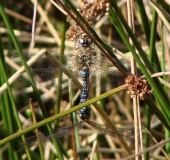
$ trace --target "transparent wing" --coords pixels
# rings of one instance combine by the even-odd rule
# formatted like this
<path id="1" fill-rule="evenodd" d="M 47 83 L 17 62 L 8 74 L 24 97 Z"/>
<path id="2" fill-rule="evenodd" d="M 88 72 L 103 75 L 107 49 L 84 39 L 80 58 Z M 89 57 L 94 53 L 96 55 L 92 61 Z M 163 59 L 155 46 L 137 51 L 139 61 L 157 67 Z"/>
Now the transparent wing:
<path id="1" fill-rule="evenodd" d="M 49 135 L 49 134 L 47 135 L 43 133 L 40 133 L 39 135 L 39 139 L 37 139 L 37 136 L 33 136 L 25 140 L 27 141 L 24 143 L 24 147 L 20 148 L 17 152 L 21 152 L 21 151 L 25 150 L 25 147 L 29 147 L 27 148 L 37 145 L 39 143 L 43 143 L 52 139 L 53 138 L 57 138 L 57 139 L 65 136 L 68 135 L 72 134 L 74 130 L 75 129 L 77 128 L 79 130 L 83 128 L 84 124 L 82 121 L 73 125 L 59 128 L 56 132 Z"/>
<path id="2" fill-rule="evenodd" d="M 43 54 L 36 62 L 31 68 L 31 72 L 34 78 L 35 76 L 39 77 L 39 81 L 42 82 L 50 81 L 57 77 L 58 73 L 68 71 L 73 73 L 77 77 L 81 77 L 80 71 L 81 65 L 80 58 L 79 56 L 75 56 L 65 57 L 61 58 L 57 56 L 56 57 L 50 54 Z M 113 65 L 108 59 L 103 56 L 92 56 L 89 63 L 88 63 L 90 70 L 90 75 L 91 77 L 95 77 L 98 79 L 99 75 L 101 77 L 107 78 L 114 84 L 119 84 L 115 86 L 118 86 L 124 83 L 124 76 L 119 72 L 117 68 L 113 66 Z M 121 60 L 122 63 L 127 69 L 126 75 L 130 74 L 130 62 L 126 60 Z M 64 65 L 61 65 L 57 64 L 56 58 L 57 59 L 61 59 Z M 102 83 L 106 83 L 104 79 Z M 119 59 L 114 59 L 115 62 Z M 93 81 L 92 79 L 91 84 Z"/>
<path id="3" fill-rule="evenodd" d="M 61 128 L 57 130 L 58 131 L 54 133 L 49 135 L 46 135 L 42 133 L 39 135 L 39 139 L 38 141 L 37 136 L 34 136 L 27 139 L 25 144 L 24 147 L 23 147 L 16 152 L 19 152 L 24 151 L 26 146 L 29 147 L 33 146 L 39 144 L 37 143 L 45 142 L 52 139 L 53 138 L 60 138 L 67 135 L 72 134 L 74 129 L 77 128 L 79 130 L 83 128 L 84 124 L 84 122 L 82 121 L 78 123 L 70 126 L 65 127 L 61 127 Z M 116 128 L 116 130 L 114 130 L 108 127 L 108 126 L 104 124 L 100 124 L 90 121 L 85 122 L 87 123 L 95 129 L 100 132 L 104 134 L 106 134 L 112 136 L 112 137 L 121 136 L 126 140 L 131 141 L 129 142 L 134 142 L 134 135 L 132 131 L 130 130 L 120 128 Z"/>
<path id="4" fill-rule="evenodd" d="M 69 57 L 65 57 L 61 58 L 58 56 L 54 56 L 50 54 L 43 54 L 35 63 L 31 68 L 32 73 L 35 73 L 41 77 L 42 77 L 46 74 L 47 76 L 45 77 L 55 77 L 59 71 L 63 71 L 62 72 L 67 69 L 67 70 L 71 70 L 74 72 L 75 72 L 79 71 L 81 64 L 80 60 L 78 59 L 81 57 L 73 55 Z M 90 60 L 89 66 L 91 74 L 100 74 L 121 75 L 121 74 L 106 57 L 102 56 L 92 56 Z M 112 59 L 117 62 L 119 60 L 125 66 L 127 70 L 126 73 L 129 74 L 130 72 L 130 61 L 122 59 L 121 60 L 117 59 Z M 60 60 L 61 61 L 63 65 L 61 66 L 60 66 L 56 63 L 56 59 Z M 154 64 L 152 64 L 153 68 L 155 69 L 158 67 Z"/>
<path id="5" fill-rule="evenodd" d="M 134 133 L 130 130 L 120 128 L 116 128 L 116 130 L 111 129 L 111 128 L 104 124 L 99 124 L 91 121 L 87 121 L 87 123 L 93 127 L 93 128 L 102 133 L 105 134 L 112 136 L 112 137 L 121 136 L 125 139 L 131 142 L 134 141 Z"/>

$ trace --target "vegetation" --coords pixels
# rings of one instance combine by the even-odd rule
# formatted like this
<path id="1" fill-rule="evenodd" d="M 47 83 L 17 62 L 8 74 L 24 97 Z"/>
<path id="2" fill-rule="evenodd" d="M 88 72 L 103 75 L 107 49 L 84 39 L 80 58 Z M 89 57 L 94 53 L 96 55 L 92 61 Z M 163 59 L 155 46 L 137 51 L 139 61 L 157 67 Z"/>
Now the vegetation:
<path id="1" fill-rule="evenodd" d="M 169 12 L 169 2 L 147 1 L 136 0 L 127 4 L 123 1 L 105 0 L 57 0 L 57 2 L 51 1 L 22 1 L 18 2 L 12 1 L 0 1 L 0 22 L 1 26 L 0 31 L 0 87 L 0 131 L 0 159 L 9 159 L 13 160 L 22 159 L 91 159 L 131 159 L 136 158 L 136 160 L 142 158 L 146 160 L 151 159 L 170 159 L 170 131 L 170 121 L 169 80 L 169 66 L 170 61 L 169 56 L 169 32 L 170 28 L 169 21 L 170 17 Z M 70 72 L 69 68 L 76 68 L 77 63 L 72 61 L 73 57 L 82 52 L 81 47 L 77 48 L 75 47 L 81 34 L 85 34 L 91 39 L 93 43 L 94 50 L 91 51 L 94 62 L 101 67 L 92 68 L 92 74 L 90 82 L 90 97 L 87 102 L 79 104 L 79 97 L 82 86 L 82 77 L 74 72 Z M 135 61 L 149 84 L 154 94 L 149 97 L 140 98 L 140 94 L 134 94 L 134 98 L 130 98 L 126 91 L 128 84 L 124 84 L 128 74 L 124 63 L 125 58 L 131 61 L 131 64 L 132 72 L 136 70 L 136 65 L 132 62 Z M 91 109 L 91 123 L 78 122 L 77 117 L 78 110 L 89 105 Z M 58 139 L 54 138 L 44 143 L 36 143 L 33 147 L 31 141 L 44 141 L 42 133 L 52 134 L 57 133 Z M 111 65 L 116 66 L 120 73 L 119 77 L 109 68 L 113 72 L 105 73 L 107 67 Z M 104 132 L 99 133 L 95 130 L 102 127 L 105 130 L 107 125 L 108 129 Z M 29 142 L 32 148 L 24 147 L 23 142 Z M 98 64 L 100 60 L 101 56 L 103 61 L 107 59 L 107 63 Z M 93 122 L 104 124 L 92 127 Z M 70 127 L 73 123 L 75 127 L 75 131 Z M 61 64 L 67 62 L 66 67 Z M 59 58 L 54 60 L 54 56 Z M 50 71 L 49 67 L 54 69 Z M 82 123 L 85 125 L 82 129 Z M 154 136 L 156 141 L 152 140 Z M 78 123 L 82 130 L 78 127 Z M 64 129 L 63 133 L 60 129 Z M 138 152 L 139 156 L 135 156 Z M 133 58 L 128 58 L 132 55 Z"/>

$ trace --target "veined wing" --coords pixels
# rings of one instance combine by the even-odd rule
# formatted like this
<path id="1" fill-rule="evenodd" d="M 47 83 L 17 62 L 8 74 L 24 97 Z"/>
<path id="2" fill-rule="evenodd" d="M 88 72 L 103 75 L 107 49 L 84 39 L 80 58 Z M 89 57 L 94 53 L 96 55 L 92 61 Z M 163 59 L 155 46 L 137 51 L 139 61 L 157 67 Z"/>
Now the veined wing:
<path id="1" fill-rule="evenodd" d="M 64 57 L 62 58 L 56 57 L 50 54 L 43 54 L 43 56 L 36 61 L 36 63 L 30 68 L 32 73 L 33 77 L 36 77 L 36 74 L 39 78 L 39 82 L 43 82 L 50 81 L 57 77 L 58 73 L 61 72 L 67 72 L 65 71 L 73 72 L 74 75 L 75 73 L 77 78 L 82 76 L 80 72 L 81 67 L 81 63 L 80 58 L 81 55 L 77 56 L 74 55 L 69 57 Z M 113 88 L 119 86 L 124 83 L 124 77 L 113 65 L 106 57 L 102 56 L 91 56 L 91 58 L 87 60 L 87 64 L 89 65 L 90 72 L 90 76 L 99 76 L 107 78 L 112 82 L 110 83 L 117 84 L 111 88 Z M 127 68 L 127 70 L 126 75 L 130 74 L 130 67 L 129 69 L 130 64 L 131 63 L 126 60 L 121 60 L 121 61 Z M 63 66 L 61 63 L 59 65 L 57 60 L 56 62 L 56 58 L 61 60 L 64 64 Z M 106 83 L 105 79 L 102 83 Z M 115 61 L 118 59 L 114 59 Z M 50 84 L 52 83 L 47 83 Z"/>
<path id="2" fill-rule="evenodd" d="M 53 138 L 57 138 L 57 139 L 65 136 L 68 135 L 72 134 L 74 130 L 75 129 L 77 128 L 78 130 L 82 129 L 84 125 L 83 121 L 80 122 L 75 124 L 72 124 L 74 125 L 59 128 L 55 133 L 50 134 L 46 135 L 42 133 L 39 134 L 39 139 L 37 139 L 37 136 L 33 136 L 27 139 L 26 140 L 25 145 L 24 143 L 24 147 L 23 147 L 16 152 L 20 152 L 26 149 L 25 148 L 25 147 L 29 147 L 28 148 L 38 144 L 41 143 L 51 140 Z"/>
<path id="3" fill-rule="evenodd" d="M 113 129 L 109 127 L 104 124 L 99 124 L 91 121 L 87 121 L 88 124 L 98 131 L 104 134 L 106 134 L 113 137 L 120 136 L 121 136 L 125 139 L 132 142 L 133 140 L 134 142 L 133 136 L 133 132 L 130 130 L 128 130 L 120 128 L 116 128 L 116 130 L 113 130 Z"/>

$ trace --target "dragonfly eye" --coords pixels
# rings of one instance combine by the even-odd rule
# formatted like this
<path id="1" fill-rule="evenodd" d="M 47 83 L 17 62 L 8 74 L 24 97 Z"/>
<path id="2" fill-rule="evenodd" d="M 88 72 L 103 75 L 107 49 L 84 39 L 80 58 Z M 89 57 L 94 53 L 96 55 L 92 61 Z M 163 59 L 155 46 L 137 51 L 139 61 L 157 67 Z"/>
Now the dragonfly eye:
<path id="1" fill-rule="evenodd" d="M 86 34 L 82 34 L 82 36 L 77 40 L 79 41 L 77 41 L 79 46 L 84 47 L 88 47 L 92 44 L 92 40 L 89 38 L 88 38 Z"/>

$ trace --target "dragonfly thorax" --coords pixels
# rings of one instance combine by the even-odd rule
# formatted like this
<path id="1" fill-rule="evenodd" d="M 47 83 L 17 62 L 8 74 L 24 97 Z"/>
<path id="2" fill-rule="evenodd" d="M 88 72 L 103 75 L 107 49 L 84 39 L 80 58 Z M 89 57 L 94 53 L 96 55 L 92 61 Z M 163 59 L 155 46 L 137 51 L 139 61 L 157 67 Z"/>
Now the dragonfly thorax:
<path id="1" fill-rule="evenodd" d="M 91 63 L 91 58 L 92 60 L 91 55 L 89 55 L 85 53 L 80 56 L 79 57 L 79 63 L 81 66 L 85 66 L 88 65 L 88 67 L 89 67 Z"/>

